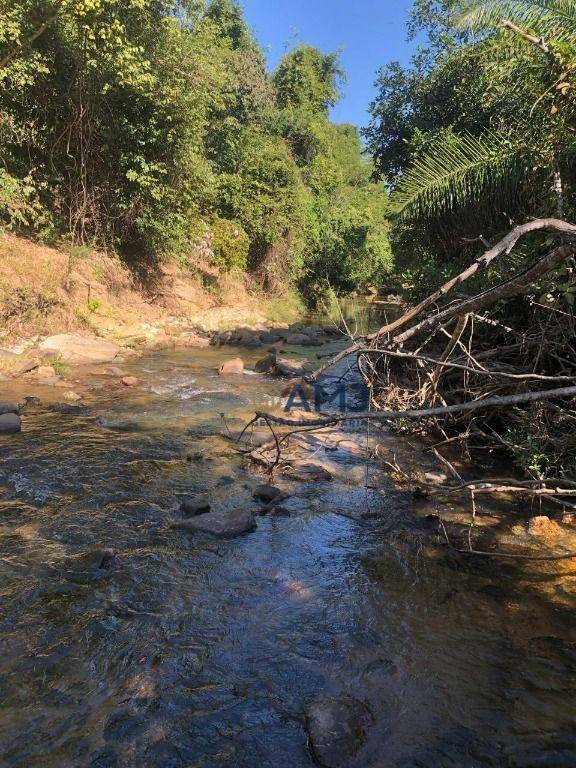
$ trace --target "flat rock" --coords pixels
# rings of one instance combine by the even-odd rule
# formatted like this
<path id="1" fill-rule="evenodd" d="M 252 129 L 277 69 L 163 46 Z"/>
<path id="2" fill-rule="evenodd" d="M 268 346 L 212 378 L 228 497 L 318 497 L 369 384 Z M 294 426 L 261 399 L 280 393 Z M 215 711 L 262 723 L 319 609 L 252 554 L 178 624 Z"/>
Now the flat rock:
<path id="1" fill-rule="evenodd" d="M 5 413 L 0 416 L 0 434 L 14 434 L 21 431 L 21 421 L 20 416 L 16 413 Z"/>
<path id="2" fill-rule="evenodd" d="M 231 538 L 253 530 L 257 527 L 253 513 L 245 510 L 225 510 L 198 515 L 188 520 L 180 521 L 170 526 L 175 529 L 192 533 L 197 532 L 207 533 L 222 538 Z"/>
<path id="3" fill-rule="evenodd" d="M 305 480 L 332 480 L 335 474 L 330 465 L 319 460 L 311 459 L 299 459 L 291 463 L 290 468 L 290 473 L 296 477 Z"/>
<path id="4" fill-rule="evenodd" d="M 218 369 L 218 375 L 236 375 L 244 373 L 244 363 L 241 358 L 237 357 L 238 358 L 233 358 L 222 363 Z"/>
<path id="5" fill-rule="evenodd" d="M 39 365 L 39 361 L 35 358 L 25 357 L 21 358 L 18 356 L 14 362 L 11 367 L 12 372 L 17 375 L 21 374 L 28 373 L 36 369 Z"/>
<path id="6" fill-rule="evenodd" d="M 49 337 L 42 341 L 39 345 L 40 350 L 60 355 L 64 361 L 74 363 L 105 363 L 113 361 L 121 350 L 119 346 L 111 342 L 100 339 L 86 337 L 71 333 L 69 334 L 61 334 Z"/>
<path id="7" fill-rule="evenodd" d="M 285 343 L 289 345 L 308 345 L 310 341 L 310 337 L 304 333 L 291 333 L 285 337 Z"/>
<path id="8" fill-rule="evenodd" d="M 104 371 L 105 375 L 115 376 L 121 378 L 125 376 L 126 374 L 124 370 L 116 366 L 108 366 Z"/>
<path id="9" fill-rule="evenodd" d="M 343 768 L 351 763 L 363 746 L 366 731 L 374 722 L 372 714 L 364 703 L 352 697 L 344 697 L 337 699 L 328 699 L 315 702 L 310 708 L 306 717 L 306 727 L 309 737 L 310 749 L 318 764 L 326 768 Z"/>

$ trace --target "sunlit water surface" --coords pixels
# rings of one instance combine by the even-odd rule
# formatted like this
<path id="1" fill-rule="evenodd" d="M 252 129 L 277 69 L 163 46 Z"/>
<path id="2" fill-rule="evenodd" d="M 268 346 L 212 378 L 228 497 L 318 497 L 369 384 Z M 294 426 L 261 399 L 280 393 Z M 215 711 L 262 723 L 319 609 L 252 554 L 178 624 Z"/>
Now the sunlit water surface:
<path id="1" fill-rule="evenodd" d="M 262 355 L 257 350 L 213 349 L 152 353 L 128 367 L 146 382 L 144 389 L 118 392 L 103 379 L 88 414 L 64 414 L 41 408 L 28 412 L 21 436 L 0 439 L 0 765 L 23 768 L 221 766 L 240 768 L 306 768 L 313 765 L 302 716 L 315 698 L 352 695 L 367 702 L 376 717 L 357 768 L 472 768 L 476 766 L 574 766 L 576 762 L 576 648 L 573 616 L 555 611 L 535 593 L 515 590 L 513 572 L 493 578 L 441 558 L 430 559 L 401 531 L 409 526 L 411 500 L 388 485 L 385 517 L 360 523 L 333 513 L 327 484 L 301 488 L 310 505 L 291 517 L 260 516 L 256 532 L 225 541 L 167 531 L 182 494 L 206 493 L 213 501 L 253 506 L 250 490 L 259 482 L 229 443 L 214 434 L 222 425 L 221 412 L 232 427 L 279 394 L 279 383 L 262 377 L 218 378 L 214 368 L 224 359 L 241 353 L 249 363 Z M 74 565 L 74 557 L 98 547 L 112 547 L 117 554 L 110 569 L 93 570 Z M 205 461 L 185 461 L 194 453 L 203 453 Z M 326 349 L 299 350 L 313 358 Z"/>

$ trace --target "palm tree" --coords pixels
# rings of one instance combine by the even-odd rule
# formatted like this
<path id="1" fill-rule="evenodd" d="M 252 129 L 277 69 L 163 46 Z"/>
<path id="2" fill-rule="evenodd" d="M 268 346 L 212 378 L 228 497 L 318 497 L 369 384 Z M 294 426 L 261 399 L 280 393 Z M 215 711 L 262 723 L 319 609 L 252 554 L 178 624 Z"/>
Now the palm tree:
<path id="1" fill-rule="evenodd" d="M 559 110 L 553 105 L 550 119 L 541 126 L 529 123 L 488 132 L 479 137 L 444 131 L 402 176 L 390 200 L 398 214 L 408 219 L 434 215 L 452 210 L 480 199 L 488 192 L 503 198 L 523 180 L 544 175 L 552 182 L 557 199 L 559 217 L 563 217 L 563 196 L 560 164 L 574 152 L 573 132 L 562 129 L 562 124 L 555 115 Z M 464 3 L 455 19 L 456 24 L 475 33 L 492 34 L 499 28 L 510 30 L 520 45 L 532 44 L 538 51 L 538 55 L 548 57 L 550 72 L 550 92 L 555 92 L 562 85 L 564 94 L 571 90 L 571 84 L 565 81 L 574 64 L 566 63 L 576 59 L 576 0 L 479 0 Z"/>

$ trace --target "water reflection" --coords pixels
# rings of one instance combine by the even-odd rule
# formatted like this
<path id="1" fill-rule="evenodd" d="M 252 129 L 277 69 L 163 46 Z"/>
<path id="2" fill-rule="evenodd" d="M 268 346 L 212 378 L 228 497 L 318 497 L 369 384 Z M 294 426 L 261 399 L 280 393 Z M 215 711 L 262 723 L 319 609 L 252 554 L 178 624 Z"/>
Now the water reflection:
<path id="1" fill-rule="evenodd" d="M 258 404 L 277 394 L 278 382 L 251 376 L 223 384 L 214 371 L 223 358 L 239 354 L 237 348 L 156 353 L 134 364 L 132 371 L 149 383 L 143 390 L 118 393 L 102 389 L 88 415 L 66 415 L 42 407 L 26 418 L 25 433 L 0 445 L 0 765 L 30 768 L 220 766 L 308 768 L 312 763 L 302 717 L 317 696 L 350 694 L 368 703 L 376 718 L 356 767 L 574 766 L 576 751 L 576 649 L 572 617 L 558 613 L 533 594 L 515 589 L 514 572 L 495 578 L 420 553 L 410 530 L 410 500 L 386 484 L 386 518 L 357 522 L 337 513 L 337 486 L 310 484 L 297 515 L 259 518 L 257 532 L 227 542 L 188 537 L 166 528 L 182 494 L 206 493 L 215 501 L 248 505 L 256 479 L 228 443 L 217 435 L 223 410 L 229 422 L 240 422 Z M 86 553 L 110 548 L 117 552 L 111 567 L 97 567 Z M 244 350 L 243 357 L 252 363 L 260 353 Z"/>

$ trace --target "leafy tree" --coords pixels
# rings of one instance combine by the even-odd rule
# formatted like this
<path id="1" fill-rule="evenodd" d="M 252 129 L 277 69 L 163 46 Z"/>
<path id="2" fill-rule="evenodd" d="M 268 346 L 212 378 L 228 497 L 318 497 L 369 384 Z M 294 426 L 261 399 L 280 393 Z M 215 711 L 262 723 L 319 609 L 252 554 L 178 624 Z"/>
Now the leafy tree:
<path id="1" fill-rule="evenodd" d="M 317 49 L 307 45 L 301 45 L 283 57 L 274 76 L 274 82 L 276 89 L 279 107 L 300 108 L 308 109 L 313 112 L 326 112 L 329 106 L 336 104 L 339 98 L 339 83 L 343 77 L 343 72 L 339 63 L 338 54 L 324 54 Z"/>
<path id="2" fill-rule="evenodd" d="M 186 260 L 209 230 L 215 264 L 222 269 L 249 269 L 268 285 L 299 280 L 316 268 L 332 273 L 337 288 L 349 288 L 368 278 L 360 261 L 374 262 L 374 244 L 380 242 L 386 199 L 382 186 L 370 180 L 371 171 L 354 128 L 331 124 L 327 108 L 336 102 L 342 73 L 337 56 L 304 45 L 287 54 L 272 77 L 267 71 L 265 59 L 243 16 L 239 3 L 229 0 L 0 0 L 0 221 L 7 226 L 26 228 L 50 239 L 65 235 L 77 243 L 92 242 L 118 251 L 138 269 L 147 269 L 159 259 L 176 256 Z M 370 197 L 371 203 L 356 201 L 356 195 Z M 356 253 L 354 265 L 347 254 Z M 379 255 L 387 250 L 382 240 Z"/>

